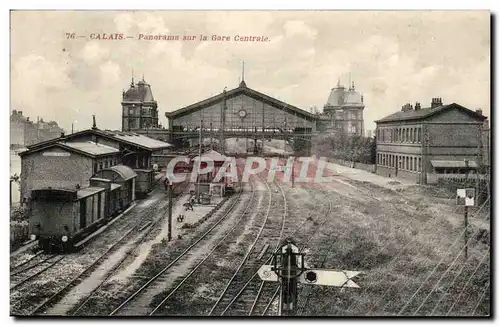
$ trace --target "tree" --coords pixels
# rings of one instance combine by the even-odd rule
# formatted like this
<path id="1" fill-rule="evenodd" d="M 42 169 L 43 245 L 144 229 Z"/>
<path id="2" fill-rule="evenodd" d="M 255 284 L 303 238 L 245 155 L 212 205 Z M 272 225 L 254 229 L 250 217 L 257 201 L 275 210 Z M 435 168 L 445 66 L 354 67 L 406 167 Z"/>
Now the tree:
<path id="1" fill-rule="evenodd" d="M 359 136 L 348 136 L 344 134 L 332 134 L 334 135 L 329 135 L 322 138 L 318 138 L 315 145 L 315 152 L 319 155 L 355 162 L 359 162 L 369 164 L 374 164 L 376 145 L 375 139 Z"/>

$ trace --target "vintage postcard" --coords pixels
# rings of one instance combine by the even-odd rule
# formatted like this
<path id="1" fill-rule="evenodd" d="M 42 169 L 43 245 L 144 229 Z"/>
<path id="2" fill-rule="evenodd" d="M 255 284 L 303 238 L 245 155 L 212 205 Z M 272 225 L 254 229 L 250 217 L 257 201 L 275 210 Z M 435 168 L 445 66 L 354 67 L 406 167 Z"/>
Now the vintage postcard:
<path id="1" fill-rule="evenodd" d="M 10 315 L 14 316 L 167 316 L 254 317 L 299 316 L 410 317 L 432 316 L 491 317 L 490 221 L 491 213 L 491 79 L 490 75 L 491 13 L 487 11 L 44 11 L 11 10 L 10 19 Z"/>

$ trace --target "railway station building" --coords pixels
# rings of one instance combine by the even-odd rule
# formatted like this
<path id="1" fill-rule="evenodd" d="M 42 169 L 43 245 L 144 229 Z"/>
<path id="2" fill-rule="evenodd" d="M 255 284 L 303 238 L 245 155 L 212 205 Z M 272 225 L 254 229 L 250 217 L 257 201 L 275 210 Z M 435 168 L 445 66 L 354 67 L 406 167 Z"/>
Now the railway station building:
<path id="1" fill-rule="evenodd" d="M 342 85 L 339 80 L 336 87 L 331 89 L 327 102 L 323 108 L 323 113 L 319 117 L 319 130 L 333 134 L 343 134 L 349 136 L 364 136 L 364 122 L 363 113 L 365 108 L 363 96 L 355 88 L 354 81 L 347 89 Z"/>
<path id="2" fill-rule="evenodd" d="M 380 175 L 402 179 L 421 184 L 426 184 L 437 175 L 446 174 L 458 174 L 477 173 L 478 166 L 483 163 L 483 127 L 487 119 L 480 110 L 473 111 L 456 103 L 443 104 L 441 98 L 433 98 L 430 107 L 423 107 L 417 102 L 414 106 L 406 103 L 401 110 L 376 121 L 377 126 L 376 133 L 377 150 L 376 165 L 376 173 Z"/>
<path id="3" fill-rule="evenodd" d="M 21 173 L 20 184 L 22 201 L 29 201 L 31 190 L 37 187 L 60 187 L 72 189 L 89 186 L 91 177 L 102 170 L 117 166 L 124 166 L 137 174 L 137 182 L 134 188 L 136 195 L 144 195 L 151 190 L 154 179 L 154 173 L 151 160 L 153 152 L 169 148 L 170 144 L 131 132 L 99 130 L 95 126 L 91 129 L 82 131 L 29 146 L 27 150 L 20 153 L 21 159 Z"/>

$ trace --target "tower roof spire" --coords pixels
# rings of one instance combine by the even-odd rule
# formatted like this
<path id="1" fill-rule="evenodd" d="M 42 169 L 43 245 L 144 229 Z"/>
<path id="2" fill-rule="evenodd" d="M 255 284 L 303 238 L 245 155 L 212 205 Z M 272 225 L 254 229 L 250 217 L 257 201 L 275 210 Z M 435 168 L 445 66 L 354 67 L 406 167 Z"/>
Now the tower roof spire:
<path id="1" fill-rule="evenodd" d="M 93 130 L 97 129 L 95 115 L 93 115 L 93 124 L 92 128 Z"/>
<path id="2" fill-rule="evenodd" d="M 134 87 L 134 71 L 132 67 L 131 72 L 131 87 Z"/>
<path id="3" fill-rule="evenodd" d="M 245 63 L 243 60 L 242 65 L 242 74 L 241 81 L 239 86 L 242 87 L 246 87 L 246 84 L 244 80 L 244 75 L 245 69 L 244 71 L 245 67 Z"/>

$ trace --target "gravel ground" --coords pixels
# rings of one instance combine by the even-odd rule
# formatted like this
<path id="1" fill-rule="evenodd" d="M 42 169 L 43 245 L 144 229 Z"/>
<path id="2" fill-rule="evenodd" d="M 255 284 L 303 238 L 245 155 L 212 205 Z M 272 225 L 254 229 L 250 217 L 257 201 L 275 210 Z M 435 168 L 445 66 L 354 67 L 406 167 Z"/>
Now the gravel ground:
<path id="1" fill-rule="evenodd" d="M 309 299 L 308 304 L 300 309 L 303 315 L 395 315 L 412 299 L 406 310 L 402 311 L 403 315 L 411 314 L 422 304 L 417 315 L 428 315 L 439 302 L 438 311 L 445 311 L 451 304 L 455 295 L 463 288 L 466 279 L 489 246 L 479 239 L 469 244 L 469 260 L 464 264 L 462 258 L 455 260 L 463 246 L 463 215 L 449 198 L 436 196 L 441 192 L 436 189 L 425 189 L 409 185 L 400 184 L 396 186 L 387 179 L 376 176 L 365 177 L 366 171 L 352 171 L 348 174 L 343 167 L 332 172 L 340 174 L 328 185 L 313 185 L 332 195 L 337 195 L 340 206 L 322 229 L 322 234 L 311 239 L 307 247 L 319 248 L 309 255 L 309 260 L 322 267 L 362 271 L 366 274 L 357 282 L 363 289 L 342 289 L 318 287 L 306 294 Z M 473 231 L 481 230 L 479 226 L 489 229 L 489 223 L 483 224 L 489 216 L 486 208 L 470 218 Z M 489 275 L 477 273 L 476 283 L 480 286 L 470 286 L 466 291 L 477 299 L 479 295 L 478 288 L 486 283 Z M 455 314 L 467 314 L 472 303 L 463 301 L 454 307 Z M 461 267 L 463 273 L 459 275 L 446 300 L 438 301 L 451 283 L 451 279 L 459 274 Z M 484 300 L 477 312 L 484 313 L 488 311 L 488 300 Z M 479 270 L 487 270 L 487 264 L 482 264 Z M 303 205 L 307 205 L 307 200 L 302 200 Z"/>
<path id="2" fill-rule="evenodd" d="M 145 259 L 132 275 L 128 273 L 122 274 L 124 270 L 128 270 L 129 263 L 135 259 L 137 255 L 131 255 L 129 262 L 125 262 L 122 269 L 115 274 L 127 277 L 113 277 L 110 281 L 105 283 L 98 295 L 94 296 L 89 302 L 86 309 L 82 310 L 78 315 L 107 315 L 150 278 L 156 274 L 193 242 L 201 234 L 205 232 L 221 217 L 224 209 L 232 203 L 227 201 L 222 208 L 206 221 L 197 226 L 194 230 L 188 229 L 182 229 L 182 239 L 174 239 L 170 242 L 162 241 L 152 244 L 149 252 Z M 186 258 L 181 260 L 167 273 L 168 277 L 163 277 L 150 289 L 148 293 L 134 301 L 132 308 L 119 311 L 119 314 L 146 314 L 153 309 L 149 307 L 151 299 L 158 293 L 171 286 L 177 278 L 187 273 L 194 264 L 201 259 L 213 243 L 235 222 L 235 218 L 232 216 L 227 218 L 227 222 L 222 224 L 213 231 L 214 235 L 209 238 L 208 242 L 203 241 Z M 235 210 L 241 210 L 247 200 L 248 195 L 243 195 L 241 202 L 237 204 Z M 149 238 L 154 239 L 159 234 L 151 234 Z"/>
<path id="3" fill-rule="evenodd" d="M 150 208 L 133 210 L 134 213 L 128 214 L 119 219 L 101 235 L 90 242 L 82 249 L 78 252 L 70 254 L 66 254 L 64 258 L 58 263 L 38 276 L 35 280 L 29 282 L 10 292 L 11 308 L 11 315 L 24 315 L 28 314 L 39 304 L 64 287 L 76 277 L 90 266 L 120 239 L 130 228 L 137 221 L 146 213 L 150 211 Z M 153 194 L 152 197 L 158 199 L 165 197 L 161 191 Z M 28 257 L 23 254 L 23 260 Z"/>
<path id="4" fill-rule="evenodd" d="M 333 177 L 333 182 L 320 184 L 296 182 L 293 189 L 290 183 L 283 184 L 289 205 L 289 221 L 296 224 L 298 230 L 292 237 L 299 246 L 305 246 L 307 264 L 313 267 L 362 271 L 363 275 L 355 280 L 361 289 L 314 286 L 299 286 L 299 314 L 315 316 L 418 315 L 484 315 L 489 313 L 489 207 L 471 209 L 469 216 L 471 235 L 468 260 L 463 259 L 463 211 L 455 206 L 453 194 L 448 194 L 434 187 L 405 184 L 367 172 L 329 163 L 327 174 Z M 149 247 L 139 255 L 135 254 L 130 257 L 127 266 L 135 260 L 140 261 L 132 273 L 123 273 L 103 286 L 99 295 L 82 314 L 106 314 L 176 256 L 217 219 L 218 215 L 214 216 L 194 229 L 184 231 L 181 238 L 168 243 L 163 241 L 164 231 L 160 230 L 149 236 Z M 193 281 L 186 285 L 178 299 L 170 302 L 168 308 L 169 314 L 192 315 L 203 315 L 218 296 L 232 274 L 245 250 L 243 243 L 248 242 L 243 231 L 253 228 L 250 223 L 242 227 L 231 245 L 227 245 L 217 252 L 217 259 L 206 264 L 204 269 L 211 272 L 193 276 Z M 188 273 L 192 267 L 211 247 L 212 241 L 195 253 L 175 271 L 175 277 L 163 280 L 161 290 L 155 288 L 147 300 L 141 303 L 145 311 L 149 309 L 154 296 L 175 285 L 175 280 Z M 10 311 L 22 312 L 39 299 L 40 293 L 61 284 L 54 279 L 46 279 L 30 291 L 10 294 L 15 299 L 22 295 L 27 299 L 24 304 L 14 304 Z M 55 269 L 56 273 L 71 275 L 82 269 L 97 253 L 112 244 L 104 242 L 99 249 L 89 250 L 89 255 L 80 255 L 63 268 Z M 221 230 L 227 229 L 234 221 L 234 216 L 221 226 Z M 277 171 L 277 179 L 283 182 L 283 173 Z M 274 302 L 269 314 L 278 312 Z M 295 166 L 296 178 L 300 170 L 300 163 Z M 308 176 L 314 178 L 314 163 Z M 29 257 L 27 252 L 18 262 Z"/>

